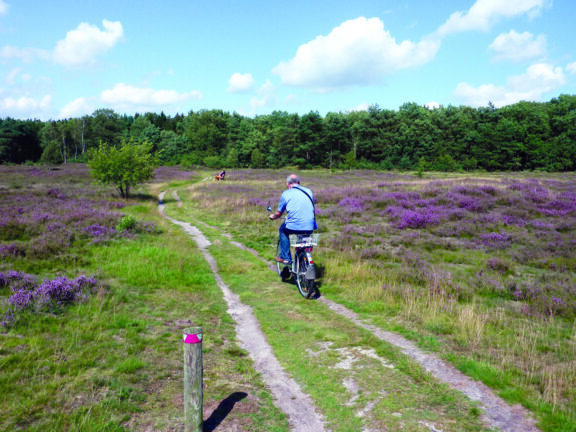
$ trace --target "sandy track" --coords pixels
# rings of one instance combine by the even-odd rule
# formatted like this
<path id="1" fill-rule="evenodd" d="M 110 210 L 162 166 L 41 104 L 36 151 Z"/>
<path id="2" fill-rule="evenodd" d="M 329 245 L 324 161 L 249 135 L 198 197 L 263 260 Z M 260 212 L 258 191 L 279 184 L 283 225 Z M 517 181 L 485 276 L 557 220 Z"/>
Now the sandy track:
<path id="1" fill-rule="evenodd" d="M 417 347 L 414 343 L 395 333 L 385 331 L 373 325 L 368 324 L 359 319 L 356 313 L 339 304 L 322 297 L 318 300 L 327 305 L 330 309 L 354 322 L 358 326 L 368 330 L 378 338 L 400 348 L 402 352 L 416 361 L 427 371 L 439 380 L 447 384 L 466 395 L 471 401 L 477 401 L 484 412 L 481 420 L 489 427 L 496 428 L 503 432 L 540 432 L 530 414 L 525 408 L 518 404 L 513 406 L 509 405 L 484 384 L 474 380 L 460 372 L 450 364 L 432 354 L 426 353 Z"/>
<path id="2" fill-rule="evenodd" d="M 165 192 L 162 192 L 159 197 L 159 210 L 162 215 L 173 223 L 182 227 L 196 242 L 200 250 L 212 269 L 216 281 L 223 293 L 228 306 L 228 311 L 236 323 L 236 331 L 240 346 L 247 351 L 254 362 L 255 368 L 261 374 L 264 381 L 269 387 L 275 399 L 276 404 L 287 416 L 292 430 L 296 432 L 321 432 L 326 431 L 323 418 L 316 410 L 310 397 L 304 393 L 296 382 L 289 377 L 276 358 L 250 307 L 242 303 L 237 295 L 232 292 L 219 275 L 216 263 L 214 259 L 207 250 L 210 243 L 199 229 L 187 223 L 176 220 L 166 215 L 162 203 Z"/>

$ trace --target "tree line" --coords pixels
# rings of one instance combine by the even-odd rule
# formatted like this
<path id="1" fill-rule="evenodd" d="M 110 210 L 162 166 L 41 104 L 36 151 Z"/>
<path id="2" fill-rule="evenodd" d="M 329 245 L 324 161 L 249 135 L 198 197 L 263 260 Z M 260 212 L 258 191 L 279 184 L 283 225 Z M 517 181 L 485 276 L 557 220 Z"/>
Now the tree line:
<path id="1" fill-rule="evenodd" d="M 85 161 L 88 150 L 98 148 L 101 142 L 118 148 L 127 143 L 147 143 L 163 165 L 201 165 L 216 168 L 276 168 L 285 166 L 339 168 L 455 171 L 460 170 L 512 171 L 529 170 L 564 171 L 576 170 L 576 95 L 561 95 L 546 102 L 521 102 L 496 109 L 491 103 L 487 107 L 450 106 L 431 109 L 414 103 L 406 103 L 396 111 L 373 106 L 366 111 L 329 113 L 323 116 L 314 111 L 301 115 L 278 111 L 252 118 L 215 109 L 168 116 L 155 113 L 121 115 L 109 109 L 97 109 L 92 115 L 55 121 L 0 119 L 0 163 L 42 163 L 55 164 Z"/>

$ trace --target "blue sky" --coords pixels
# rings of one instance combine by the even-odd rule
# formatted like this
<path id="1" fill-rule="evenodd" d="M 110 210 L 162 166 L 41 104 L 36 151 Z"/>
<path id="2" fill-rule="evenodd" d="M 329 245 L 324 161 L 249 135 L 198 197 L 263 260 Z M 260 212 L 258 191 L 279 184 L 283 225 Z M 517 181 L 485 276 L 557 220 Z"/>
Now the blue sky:
<path id="1" fill-rule="evenodd" d="M 396 109 L 408 101 L 432 107 L 453 105 L 484 106 L 491 102 L 498 107 L 524 100 L 545 102 L 560 94 L 576 94 L 576 5 L 573 0 L 423 0 L 269 1 L 172 0 L 131 2 L 119 0 L 77 1 L 0 0 L 0 118 L 38 118 L 44 120 L 83 116 L 99 108 L 110 108 L 119 113 L 164 112 L 171 115 L 204 109 L 217 109 L 252 116 L 279 110 L 302 114 L 315 110 L 321 114 L 359 110 L 376 104 L 383 108 Z"/>

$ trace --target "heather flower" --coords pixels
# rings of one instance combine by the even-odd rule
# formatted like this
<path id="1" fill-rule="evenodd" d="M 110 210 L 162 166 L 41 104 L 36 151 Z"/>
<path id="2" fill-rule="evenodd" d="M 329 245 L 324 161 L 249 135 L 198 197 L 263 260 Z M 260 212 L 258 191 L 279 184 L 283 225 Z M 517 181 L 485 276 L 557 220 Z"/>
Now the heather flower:
<path id="1" fill-rule="evenodd" d="M 476 274 L 473 282 L 477 289 L 481 291 L 485 291 L 496 294 L 505 298 L 510 296 L 510 291 L 506 289 L 502 281 L 498 278 L 491 277 L 487 274 L 484 274 L 483 271 L 480 271 Z"/>
<path id="2" fill-rule="evenodd" d="M 492 248 L 499 249 L 509 247 L 511 244 L 511 236 L 503 230 L 501 233 L 497 233 L 493 232 L 479 235 L 482 241 L 482 244 Z"/>
<path id="3" fill-rule="evenodd" d="M 38 223 L 44 224 L 45 223 L 49 220 L 52 219 L 52 215 L 49 213 L 45 212 L 43 213 L 36 213 L 32 215 L 33 220 Z"/>
<path id="4" fill-rule="evenodd" d="M 50 197 L 52 197 L 63 200 L 66 198 L 62 192 L 59 189 L 55 188 L 51 188 L 45 193 Z"/>
<path id="5" fill-rule="evenodd" d="M 386 209 L 385 213 L 391 217 L 392 219 L 396 219 L 402 216 L 404 212 L 404 208 L 397 206 L 391 206 Z"/>
<path id="6" fill-rule="evenodd" d="M 11 271 L 6 273 L 0 273 L 0 285 L 11 286 L 13 293 L 8 299 L 9 308 L 2 318 L 5 326 L 9 325 L 17 318 L 18 314 L 26 310 L 38 311 L 61 312 L 66 305 L 84 302 L 95 292 L 99 281 L 94 277 L 80 276 L 72 281 L 63 275 L 52 280 L 44 280 L 40 285 L 32 275 Z"/>
<path id="7" fill-rule="evenodd" d="M 33 293 L 26 289 L 22 288 L 17 291 L 8 299 L 8 303 L 12 308 L 13 312 L 20 312 L 24 310 L 28 309 L 32 306 L 33 298 Z"/>
<path id="8" fill-rule="evenodd" d="M 547 278 L 540 280 L 523 282 L 520 284 L 511 284 L 510 288 L 513 293 L 514 298 L 518 301 L 525 301 L 528 305 L 528 310 L 533 313 L 555 316 L 556 315 L 562 315 L 570 318 L 576 316 L 576 301 L 574 300 L 575 290 L 569 278 L 556 280 Z"/>
<path id="9" fill-rule="evenodd" d="M 116 232 L 114 229 L 98 224 L 94 224 L 88 226 L 83 229 L 84 233 L 85 233 L 93 237 L 97 237 L 99 238 L 108 236 L 113 233 Z"/>
<path id="10" fill-rule="evenodd" d="M 490 196 L 483 197 L 466 195 L 461 193 L 455 192 L 450 192 L 446 194 L 446 197 L 455 203 L 459 207 L 463 209 L 467 210 L 471 212 L 484 212 L 488 210 L 493 207 L 494 203 L 494 199 Z"/>
<path id="11" fill-rule="evenodd" d="M 73 231 L 65 230 L 61 232 L 48 232 L 30 241 L 26 254 L 29 258 L 46 258 L 68 250 L 74 237 Z"/>
<path id="12" fill-rule="evenodd" d="M 529 223 L 528 222 L 528 221 L 520 217 L 513 215 L 504 214 L 500 217 L 502 217 L 502 222 L 507 225 L 522 227 Z"/>
<path id="13" fill-rule="evenodd" d="M 36 278 L 28 274 L 11 270 L 5 273 L 0 273 L 0 287 L 11 287 L 13 292 L 15 292 L 19 289 L 33 290 L 38 284 L 38 282 Z"/>
<path id="14" fill-rule="evenodd" d="M 115 209 L 121 209 L 125 207 L 126 205 L 126 203 L 122 202 L 106 202 L 109 207 Z"/>
<path id="15" fill-rule="evenodd" d="M 247 200 L 247 204 L 254 207 L 266 207 L 266 202 L 259 198 L 250 198 Z"/>
<path id="16" fill-rule="evenodd" d="M 499 190 L 493 186 L 487 185 L 481 185 L 477 187 L 482 193 L 487 194 L 492 196 L 496 196 L 499 194 Z"/>
<path id="17" fill-rule="evenodd" d="M 414 228 L 424 228 L 430 225 L 439 223 L 440 219 L 438 215 L 430 211 L 426 211 L 421 213 L 419 212 L 409 210 L 405 210 L 401 216 L 400 220 L 397 225 L 397 229 Z"/>
<path id="18" fill-rule="evenodd" d="M 509 270 L 509 266 L 504 262 L 500 259 L 495 257 L 492 257 L 488 259 L 487 264 L 488 268 L 497 272 L 501 273 L 505 273 Z"/>
<path id="19" fill-rule="evenodd" d="M 428 267 L 429 263 L 422 258 L 418 253 L 415 253 L 409 250 L 406 250 L 402 257 L 405 262 L 410 266 L 414 268 L 420 269 L 424 269 Z"/>
<path id="20" fill-rule="evenodd" d="M 528 224 L 534 228 L 542 230 L 552 230 L 556 227 L 551 223 L 544 220 L 539 219 L 535 219 L 531 221 Z"/>
<path id="21" fill-rule="evenodd" d="M 141 233 L 156 234 L 162 233 L 160 229 L 157 225 L 152 222 L 145 221 L 143 222 L 138 222 L 138 224 L 137 231 Z"/>
<path id="22" fill-rule="evenodd" d="M 352 213 L 361 213 L 364 209 L 362 201 L 356 198 L 352 197 L 349 197 L 342 199 L 338 204 L 339 207 L 345 208 L 347 212 Z"/>
<path id="23" fill-rule="evenodd" d="M 7 244 L 5 245 L 0 245 L 0 257 L 20 257 L 25 256 L 25 249 L 22 247 L 18 245 L 14 244 Z"/>
<path id="24" fill-rule="evenodd" d="M 73 302 L 77 297 L 79 289 L 73 282 L 64 276 L 51 280 L 45 281 L 34 291 L 34 295 L 37 305 L 41 309 L 45 309 L 56 310 L 65 305 Z"/>

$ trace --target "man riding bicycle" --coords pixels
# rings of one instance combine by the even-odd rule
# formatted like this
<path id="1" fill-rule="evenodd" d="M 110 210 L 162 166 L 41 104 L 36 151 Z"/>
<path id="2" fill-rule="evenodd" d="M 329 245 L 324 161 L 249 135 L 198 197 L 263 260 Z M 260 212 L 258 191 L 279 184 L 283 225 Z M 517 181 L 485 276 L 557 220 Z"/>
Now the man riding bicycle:
<path id="1" fill-rule="evenodd" d="M 290 249 L 290 243 L 289 234 L 298 234 L 309 235 L 317 228 L 314 211 L 314 198 L 311 190 L 300 185 L 300 178 L 297 174 L 292 174 L 287 177 L 286 182 L 287 190 L 282 193 L 277 211 L 268 216 L 272 220 L 280 218 L 285 210 L 286 214 L 286 219 L 279 229 L 279 236 L 281 251 L 280 256 L 276 256 L 276 261 L 287 265 L 291 262 Z"/>

